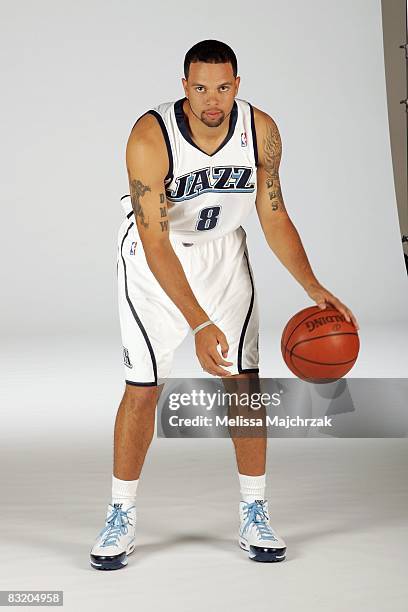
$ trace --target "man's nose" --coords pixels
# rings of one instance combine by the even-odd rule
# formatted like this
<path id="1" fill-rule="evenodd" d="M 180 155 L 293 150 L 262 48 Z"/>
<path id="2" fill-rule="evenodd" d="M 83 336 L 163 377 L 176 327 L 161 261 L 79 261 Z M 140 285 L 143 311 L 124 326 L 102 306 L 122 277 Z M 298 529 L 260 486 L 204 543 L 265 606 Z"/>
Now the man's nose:
<path id="1" fill-rule="evenodd" d="M 217 93 L 217 91 L 211 92 L 213 91 L 209 91 L 207 94 L 206 101 L 207 106 L 211 107 L 213 106 L 217 106 L 219 101 L 218 91 Z"/>

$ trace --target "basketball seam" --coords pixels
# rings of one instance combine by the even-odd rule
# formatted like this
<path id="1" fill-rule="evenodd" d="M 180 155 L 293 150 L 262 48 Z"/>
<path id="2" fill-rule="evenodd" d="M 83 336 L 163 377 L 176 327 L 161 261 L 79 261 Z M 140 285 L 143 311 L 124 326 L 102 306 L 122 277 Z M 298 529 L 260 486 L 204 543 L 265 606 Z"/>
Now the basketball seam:
<path id="1" fill-rule="evenodd" d="M 312 360 L 305 358 L 291 352 L 291 356 L 297 357 L 296 358 L 306 362 L 311 363 L 318 365 L 331 366 L 336 366 L 345 365 L 351 362 L 355 362 L 355 359 L 351 359 L 347 361 L 330 363 L 328 362 L 323 362 Z"/>
<path id="2" fill-rule="evenodd" d="M 285 348 L 286 348 L 288 344 L 290 339 L 297 328 L 313 314 L 309 313 L 306 317 L 299 322 L 291 332 L 286 342 Z M 316 306 L 312 306 L 304 309 L 302 310 L 307 310 L 310 308 L 319 308 Z M 333 310 L 336 312 L 340 312 L 332 308 L 328 309 L 325 309 L 325 311 L 328 310 L 328 311 Z M 285 328 L 286 330 L 286 328 L 289 323 L 291 319 L 290 318 Z M 323 312 L 320 308 L 319 311 Z M 316 313 L 318 312 L 317 310 Z M 292 315 L 295 316 L 297 315 Z"/>
<path id="3" fill-rule="evenodd" d="M 344 365 L 351 362 L 356 360 L 352 359 L 342 362 L 330 363 L 321 362 L 313 360 L 310 360 L 304 357 L 302 357 L 294 353 L 294 349 L 301 344 L 313 341 L 319 339 L 341 335 L 353 335 L 358 337 L 358 334 L 354 332 L 336 332 L 331 334 L 323 336 L 318 336 L 304 340 L 300 341 L 294 345 L 291 349 L 286 348 L 291 354 L 298 358 L 311 363 L 315 363 L 319 365 Z"/>
<path id="4" fill-rule="evenodd" d="M 293 363 L 292 354 L 289 350 L 289 355 L 293 373 L 300 378 L 304 379 L 307 376 Z M 295 370 L 299 373 L 300 374 L 296 374 Z M 286 350 L 288 350 L 287 348 Z"/>
<path id="5" fill-rule="evenodd" d="M 310 338 L 297 343 L 290 350 L 287 346 L 290 336 L 292 335 L 296 328 L 291 332 L 285 347 L 281 341 L 281 347 L 283 347 L 285 351 L 289 353 L 289 358 L 293 369 L 292 371 L 296 374 L 295 370 L 299 373 L 300 377 L 304 379 L 310 378 L 295 365 L 293 361 L 293 356 L 303 361 L 305 361 L 319 365 L 326 365 L 331 366 L 340 365 L 344 365 L 356 360 L 352 359 L 345 362 L 331 363 L 327 363 L 310 360 L 306 358 L 300 356 L 293 353 L 293 350 L 300 344 L 314 340 L 322 338 L 326 338 L 328 336 L 319 336 L 315 338 Z M 335 332 L 337 333 L 330 334 L 330 336 L 339 335 L 354 335 L 358 337 L 358 334 L 355 332 Z M 287 324 L 282 335 L 283 336 L 285 331 L 288 324 Z M 306 320 L 304 319 L 299 325 Z M 283 354 L 284 360 L 285 358 L 285 354 Z"/>

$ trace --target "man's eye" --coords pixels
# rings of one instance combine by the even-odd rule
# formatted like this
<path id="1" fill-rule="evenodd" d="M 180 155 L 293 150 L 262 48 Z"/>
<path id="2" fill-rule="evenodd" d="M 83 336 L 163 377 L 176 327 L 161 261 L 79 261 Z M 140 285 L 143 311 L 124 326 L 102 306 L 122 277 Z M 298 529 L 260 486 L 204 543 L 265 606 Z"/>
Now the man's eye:
<path id="1" fill-rule="evenodd" d="M 199 87 L 196 87 L 196 91 L 205 89 L 201 86 L 197 86 Z"/>

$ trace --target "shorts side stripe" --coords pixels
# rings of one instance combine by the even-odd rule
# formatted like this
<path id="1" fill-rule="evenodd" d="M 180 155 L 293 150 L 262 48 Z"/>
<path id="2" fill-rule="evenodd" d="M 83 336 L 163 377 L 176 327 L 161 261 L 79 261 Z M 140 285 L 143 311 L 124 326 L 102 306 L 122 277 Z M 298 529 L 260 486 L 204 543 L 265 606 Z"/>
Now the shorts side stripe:
<path id="1" fill-rule="evenodd" d="M 123 246 L 124 242 L 128 235 L 129 231 L 134 224 L 134 222 L 131 222 L 122 240 L 121 245 L 121 255 L 124 267 L 125 289 L 126 298 L 132 313 L 143 335 L 147 345 L 151 358 L 154 376 L 154 382 L 148 383 L 143 383 L 144 385 L 149 386 L 153 386 L 157 385 L 157 365 L 156 360 L 152 346 L 146 331 L 138 316 L 130 298 L 128 292 L 127 276 L 126 265 L 125 260 L 123 256 Z M 143 384 L 141 383 L 135 383 L 138 384 Z"/>
<path id="2" fill-rule="evenodd" d="M 259 372 L 259 368 L 245 369 L 242 368 L 242 354 L 245 337 L 246 332 L 248 325 L 252 312 L 254 301 L 254 285 L 250 269 L 248 257 L 245 250 L 244 253 L 246 259 L 252 290 L 250 305 L 244 323 L 243 328 L 241 332 L 239 344 L 238 349 L 238 369 L 239 373 L 248 373 L 252 372 L 254 373 Z"/>

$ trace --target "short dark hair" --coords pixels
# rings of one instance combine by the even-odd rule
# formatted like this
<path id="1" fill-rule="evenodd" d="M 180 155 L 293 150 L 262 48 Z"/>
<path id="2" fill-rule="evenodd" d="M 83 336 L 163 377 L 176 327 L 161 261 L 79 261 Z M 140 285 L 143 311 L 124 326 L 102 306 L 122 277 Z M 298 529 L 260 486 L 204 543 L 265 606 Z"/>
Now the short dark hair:
<path id="1" fill-rule="evenodd" d="M 184 61 L 184 74 L 186 79 L 188 79 L 190 64 L 195 62 L 218 63 L 226 63 L 231 62 L 234 76 L 235 78 L 237 75 L 237 59 L 233 50 L 226 44 L 220 41 L 214 40 L 204 40 L 198 43 L 197 43 L 186 53 Z"/>

